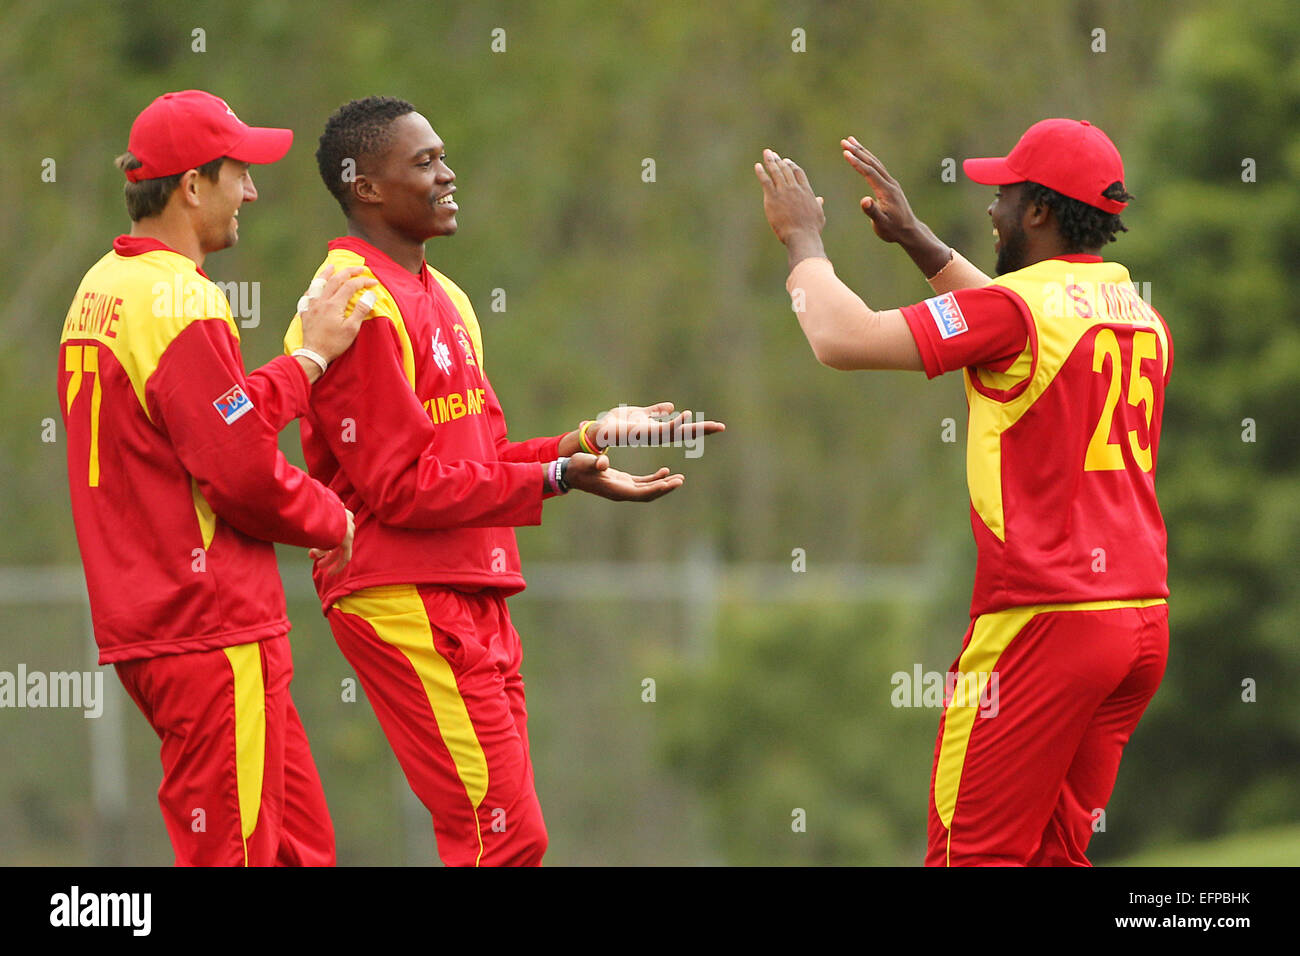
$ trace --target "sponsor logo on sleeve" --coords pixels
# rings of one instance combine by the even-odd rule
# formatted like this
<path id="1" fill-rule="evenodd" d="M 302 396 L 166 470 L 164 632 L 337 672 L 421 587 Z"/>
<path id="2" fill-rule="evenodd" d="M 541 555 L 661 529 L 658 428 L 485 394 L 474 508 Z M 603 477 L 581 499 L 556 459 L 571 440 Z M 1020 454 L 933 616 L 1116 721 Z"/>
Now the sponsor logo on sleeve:
<path id="1" fill-rule="evenodd" d="M 252 402 L 239 385 L 235 385 L 212 403 L 222 417 L 226 424 L 230 425 L 255 407 Z"/>
<path id="2" fill-rule="evenodd" d="M 953 293 L 945 294 L 925 300 L 927 306 L 938 328 L 942 338 L 946 339 L 968 331 L 968 325 Z"/>

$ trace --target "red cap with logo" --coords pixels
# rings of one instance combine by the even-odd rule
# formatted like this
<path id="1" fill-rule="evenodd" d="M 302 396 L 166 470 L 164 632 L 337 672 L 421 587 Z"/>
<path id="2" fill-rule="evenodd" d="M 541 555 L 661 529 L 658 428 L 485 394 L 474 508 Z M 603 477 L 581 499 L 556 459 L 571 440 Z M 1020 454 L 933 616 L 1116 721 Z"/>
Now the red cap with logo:
<path id="1" fill-rule="evenodd" d="M 164 94 L 153 101 L 135 120 L 130 131 L 128 149 L 144 165 L 126 172 L 127 179 L 132 182 L 175 175 L 222 157 L 258 164 L 274 163 L 286 154 L 294 136 L 290 129 L 250 127 L 238 119 L 225 101 L 205 91 L 187 90 Z"/>
<path id="2" fill-rule="evenodd" d="M 1105 133 L 1088 122 L 1061 118 L 1044 119 L 1030 127 L 1006 157 L 966 159 L 962 170 L 975 182 L 988 185 L 1003 185 L 1031 181 L 1109 213 L 1120 213 L 1128 203 L 1107 198 L 1101 194 L 1114 182 L 1123 182 L 1124 174 L 1120 153 Z"/>

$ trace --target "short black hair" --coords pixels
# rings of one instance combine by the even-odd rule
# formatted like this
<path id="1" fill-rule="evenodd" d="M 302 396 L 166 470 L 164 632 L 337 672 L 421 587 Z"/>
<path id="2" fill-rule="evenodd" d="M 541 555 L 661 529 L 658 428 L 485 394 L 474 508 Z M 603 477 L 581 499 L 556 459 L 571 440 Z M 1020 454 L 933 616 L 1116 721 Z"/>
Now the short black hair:
<path id="1" fill-rule="evenodd" d="M 412 104 L 402 99 L 384 96 L 372 96 L 348 102 L 335 111 L 328 119 L 316 153 L 318 168 L 326 187 L 339 203 L 346 215 L 350 212 L 351 178 L 345 178 L 347 160 L 352 160 L 351 172 L 355 173 L 364 159 L 384 151 L 391 141 L 390 127 L 393 120 L 416 111 Z"/>
<path id="2" fill-rule="evenodd" d="M 1081 252 L 1099 248 L 1115 240 L 1117 232 L 1128 232 L 1119 214 L 1113 214 L 1062 194 L 1035 182 L 1026 181 L 1021 194 L 1020 210 L 1024 210 L 1031 203 L 1045 205 L 1053 211 L 1062 236 L 1068 244 L 1071 252 Z M 1120 202 L 1131 202 L 1135 197 L 1127 193 L 1122 182 L 1116 181 L 1103 191 L 1102 196 Z"/>
<path id="3" fill-rule="evenodd" d="M 124 192 L 128 214 L 133 222 L 159 215 L 165 209 L 172 194 L 178 186 L 184 173 L 180 173 L 169 176 L 142 180 L 136 182 L 126 181 Z M 199 173 L 214 183 L 219 182 L 221 169 L 226 157 L 219 157 L 197 167 Z M 124 173 L 142 166 L 143 162 L 128 150 L 116 158 L 115 165 Z"/>

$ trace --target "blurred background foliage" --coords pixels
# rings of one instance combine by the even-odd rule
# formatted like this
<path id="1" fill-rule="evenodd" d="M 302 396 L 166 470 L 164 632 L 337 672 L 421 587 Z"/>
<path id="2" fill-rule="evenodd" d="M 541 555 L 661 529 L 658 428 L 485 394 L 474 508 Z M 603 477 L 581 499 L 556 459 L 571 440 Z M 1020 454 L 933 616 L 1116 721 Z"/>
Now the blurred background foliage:
<path id="1" fill-rule="evenodd" d="M 160 92 L 199 86 L 224 96 L 247 123 L 293 127 L 297 141 L 285 161 L 254 171 L 260 200 L 241 214 L 241 244 L 207 260 L 213 279 L 261 283 L 261 324 L 241 333 L 249 369 L 274 357 L 294 301 L 343 221 L 315 171 L 313 150 L 326 116 L 349 98 L 378 93 L 410 98 L 444 139 L 459 185 L 460 233 L 429 244 L 428 259 L 470 293 L 484 329 L 488 369 L 517 437 L 556 433 L 612 404 L 671 400 L 729 424 L 697 460 L 669 448 L 620 452 L 625 468 L 682 465 L 689 479 L 682 491 L 645 509 L 574 498 L 548 505 L 545 525 L 518 534 L 532 587 L 511 604 L 525 642 L 534 760 L 555 863 L 914 864 L 921 858 L 937 709 L 892 707 L 892 673 L 947 670 L 960 647 L 973 568 L 961 442 L 942 441 L 944 419 L 965 420 L 961 383 L 900 373 L 838 374 L 815 363 L 788 308 L 783 251 L 767 229 L 751 167 L 765 145 L 798 159 L 827 203 L 827 246 L 841 276 L 876 307 L 912 303 L 929 291 L 902 251 L 879 244 L 855 204 L 866 185 L 839 158 L 838 138 L 854 133 L 885 161 L 934 230 L 990 271 L 989 189 L 942 176 L 946 160 L 1004 153 L 1028 124 L 1047 115 L 1087 118 L 1108 131 L 1127 157 L 1130 232 L 1108 251 L 1144 283 L 1173 330 L 1175 367 L 1165 420 L 1158 484 L 1170 532 L 1173 646 L 1166 681 L 1130 745 L 1093 859 L 1107 863 L 1184 846 L 1267 827 L 1271 848 L 1300 820 L 1300 705 L 1285 696 L 1298 682 L 1296 398 L 1300 377 L 1296 268 L 1300 253 L 1300 23 L 1289 3 L 1047 0 L 961 6 L 934 2 L 666 4 L 544 3 L 100 3 L 60 0 L 46 5 L 6 4 L 0 14 L 0 119 L 10 170 L 0 186 L 0 252 L 11 265 L 0 296 L 0 472 L 5 524 L 0 567 L 78 567 L 62 443 L 41 441 L 42 420 L 58 416 L 53 373 L 60 324 L 81 275 L 128 226 L 114 165 L 134 115 Z M 88 722 L 72 711 L 0 711 L 0 863 L 170 862 L 156 803 L 157 740 L 128 702 L 125 723 L 131 812 L 108 849 L 90 797 Z M 304 555 L 282 549 L 297 665 L 296 694 L 333 808 L 342 864 L 426 863 L 433 858 L 427 815 L 411 802 L 367 704 L 341 699 L 349 671 L 311 597 Z M 10 597 L 0 608 L 0 670 L 81 668 L 89 659 L 81 608 Z M 619 585 L 618 568 L 662 584 L 648 593 Z M 1232 862 L 1252 862 L 1262 841 L 1245 839 Z M 293 425 L 281 445 L 301 462 Z M 44 159 L 56 160 L 56 181 L 41 180 Z"/>

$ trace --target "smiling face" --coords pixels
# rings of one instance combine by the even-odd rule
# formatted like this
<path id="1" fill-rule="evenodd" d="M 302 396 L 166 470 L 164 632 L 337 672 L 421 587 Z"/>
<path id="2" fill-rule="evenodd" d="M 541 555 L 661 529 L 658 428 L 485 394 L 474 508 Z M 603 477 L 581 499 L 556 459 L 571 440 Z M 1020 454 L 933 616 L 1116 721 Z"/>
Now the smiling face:
<path id="1" fill-rule="evenodd" d="M 197 225 L 200 247 L 205 254 L 234 246 L 238 240 L 238 212 L 243 203 L 256 201 L 258 195 L 251 178 L 250 167 L 248 163 L 227 158 L 223 163 L 217 183 L 213 183 L 201 176 L 196 180 L 201 200 Z"/>
<path id="2" fill-rule="evenodd" d="M 1026 260 L 1028 239 L 1023 226 L 1023 184 L 1002 185 L 988 209 L 994 231 L 996 260 L 995 275 L 1002 275 L 1022 268 L 1027 264 Z"/>
<path id="3" fill-rule="evenodd" d="M 371 161 L 364 173 L 370 188 L 357 191 L 375 203 L 380 216 L 388 228 L 411 241 L 422 242 L 430 237 L 454 234 L 458 227 L 456 217 L 458 206 L 453 199 L 455 174 L 446 163 L 444 145 L 424 116 L 412 111 L 393 120 L 390 129 L 391 139 L 386 152 Z"/>

